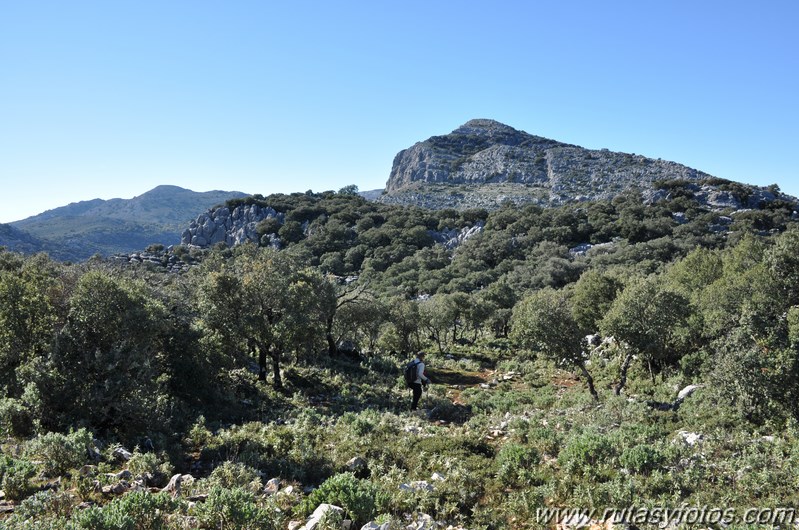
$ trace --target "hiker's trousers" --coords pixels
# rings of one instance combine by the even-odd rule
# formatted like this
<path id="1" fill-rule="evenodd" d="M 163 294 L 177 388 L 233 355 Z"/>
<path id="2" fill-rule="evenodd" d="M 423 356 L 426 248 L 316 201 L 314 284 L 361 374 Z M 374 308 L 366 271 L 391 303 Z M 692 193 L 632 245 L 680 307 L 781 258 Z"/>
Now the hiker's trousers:
<path id="1" fill-rule="evenodd" d="M 412 383 L 413 399 L 411 406 L 411 410 L 417 410 L 418 404 L 423 392 L 423 388 L 421 383 Z"/>

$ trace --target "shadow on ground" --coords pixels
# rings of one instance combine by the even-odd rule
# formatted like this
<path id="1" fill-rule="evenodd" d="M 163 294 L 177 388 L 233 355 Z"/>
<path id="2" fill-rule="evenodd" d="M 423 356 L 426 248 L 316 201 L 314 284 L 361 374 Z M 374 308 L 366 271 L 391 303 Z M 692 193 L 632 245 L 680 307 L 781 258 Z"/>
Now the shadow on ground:
<path id="1" fill-rule="evenodd" d="M 438 384 L 456 386 L 472 386 L 481 384 L 486 382 L 485 376 L 478 372 L 462 372 L 443 369 L 429 369 L 427 372 L 434 384 Z"/>

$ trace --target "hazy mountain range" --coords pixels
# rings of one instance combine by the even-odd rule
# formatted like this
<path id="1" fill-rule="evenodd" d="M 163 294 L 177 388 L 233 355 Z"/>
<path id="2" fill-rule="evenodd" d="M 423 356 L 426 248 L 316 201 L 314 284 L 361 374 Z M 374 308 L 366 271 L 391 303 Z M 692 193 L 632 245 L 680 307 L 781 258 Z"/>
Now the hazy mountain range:
<path id="1" fill-rule="evenodd" d="M 162 185 L 132 199 L 88 200 L 53 209 L 23 220 L 0 226 L 0 244 L 10 249 L 27 253 L 45 250 L 54 258 L 65 260 L 83 260 L 95 254 L 105 255 L 142 249 L 152 244 L 174 245 L 180 243 L 180 234 L 197 215 L 230 199 L 249 196 L 245 193 L 236 191 L 218 191 L 196 192 L 175 186 Z"/>

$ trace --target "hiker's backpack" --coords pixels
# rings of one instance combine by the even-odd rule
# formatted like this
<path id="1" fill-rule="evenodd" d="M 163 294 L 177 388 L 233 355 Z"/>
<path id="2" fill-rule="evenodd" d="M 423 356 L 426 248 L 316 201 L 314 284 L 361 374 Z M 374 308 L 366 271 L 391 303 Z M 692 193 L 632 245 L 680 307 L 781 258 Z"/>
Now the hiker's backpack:
<path id="1" fill-rule="evenodd" d="M 415 381 L 418 377 L 417 368 L 420 363 L 421 362 L 417 360 L 415 360 L 406 365 L 404 372 L 404 377 L 407 385 L 410 389 Z"/>

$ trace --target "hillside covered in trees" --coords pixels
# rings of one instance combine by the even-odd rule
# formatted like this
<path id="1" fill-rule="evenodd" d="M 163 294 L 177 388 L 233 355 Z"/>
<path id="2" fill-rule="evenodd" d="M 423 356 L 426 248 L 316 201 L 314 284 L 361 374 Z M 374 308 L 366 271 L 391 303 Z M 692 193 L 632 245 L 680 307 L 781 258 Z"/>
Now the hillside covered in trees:
<path id="1" fill-rule="evenodd" d="M 258 203 L 279 213 L 258 224 L 259 243 L 149 249 L 154 259 L 138 265 L 96 258 L 80 264 L 63 264 L 42 256 L 0 252 L 0 423 L 4 436 L 0 454 L 1 528 L 290 528 L 341 528 L 345 519 L 358 528 L 550 528 L 562 517 L 542 514 L 541 508 L 596 509 L 587 519 L 601 523 L 603 510 L 636 507 L 710 506 L 730 510 L 711 523 L 737 529 L 771 525 L 799 500 L 795 468 L 799 463 L 799 235 L 794 204 L 777 199 L 743 211 L 712 208 L 697 199 L 688 181 L 659 182 L 664 198 L 645 204 L 639 192 L 551 208 L 507 204 L 496 210 L 429 210 L 368 202 L 348 188 L 335 192 L 258 196 L 229 201 L 227 207 Z M 434 383 L 424 398 L 425 412 L 411 413 L 401 372 L 413 353 L 425 349 Z M 717 182 L 745 204 L 751 189 L 734 183 Z M 157 261 L 184 260 L 185 272 L 168 272 Z M 736 518 L 755 506 L 763 520 Z M 633 521 L 641 528 L 664 520 Z"/>

